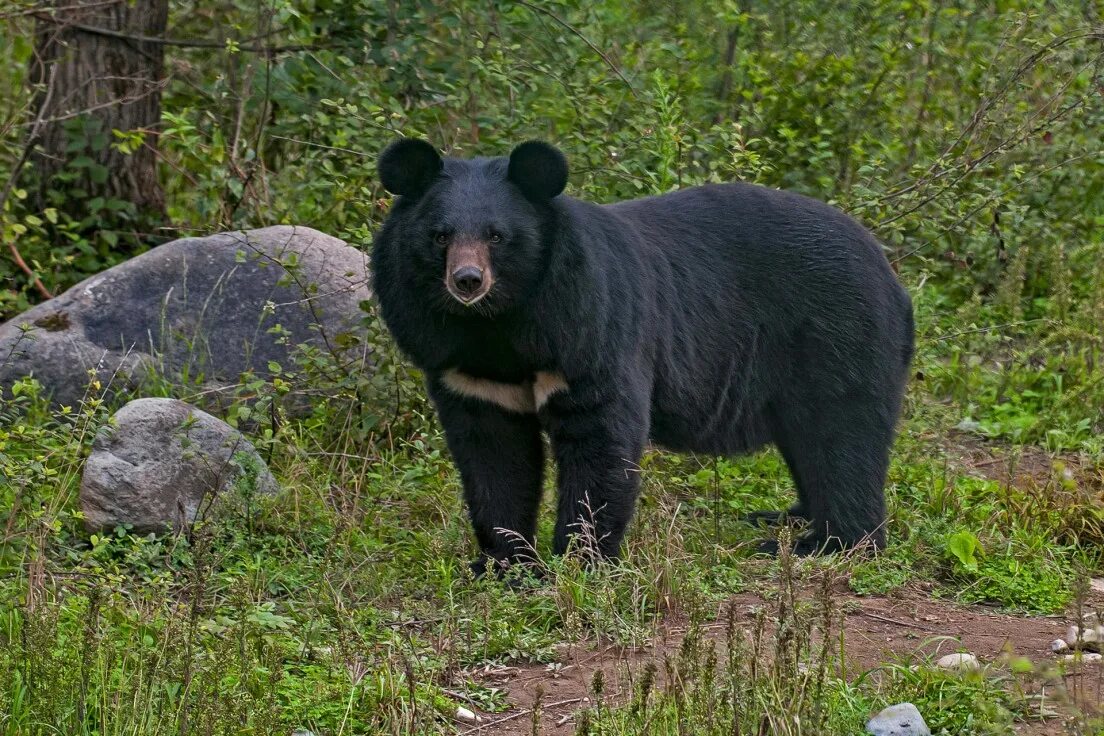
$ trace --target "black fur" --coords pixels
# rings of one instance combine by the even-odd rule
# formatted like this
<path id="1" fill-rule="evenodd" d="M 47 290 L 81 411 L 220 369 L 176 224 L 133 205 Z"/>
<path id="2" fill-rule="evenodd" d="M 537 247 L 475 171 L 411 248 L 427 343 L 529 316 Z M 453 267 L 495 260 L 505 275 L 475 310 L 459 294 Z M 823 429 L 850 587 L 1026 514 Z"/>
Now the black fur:
<path id="1" fill-rule="evenodd" d="M 566 159 L 562 153 L 548 144 L 540 141 L 528 141 L 517 146 L 511 153 L 507 169 L 507 178 L 521 189 L 527 197 L 539 201 L 552 198 L 560 194 L 566 186 L 568 175 L 568 168 Z"/>
<path id="2" fill-rule="evenodd" d="M 401 349 L 423 370 L 460 475 L 482 553 L 498 561 L 517 560 L 534 539 L 544 460 L 540 433 L 547 432 L 558 468 L 559 502 L 553 549 L 564 553 L 582 521 L 593 525 L 601 554 L 615 557 L 634 508 L 639 484 L 637 463 L 649 438 L 669 449 L 715 454 L 746 453 L 774 442 L 791 470 L 800 500 L 790 512 L 810 522 L 798 552 L 884 542 L 884 481 L 913 346 L 912 306 L 875 239 L 858 223 L 832 207 L 800 195 L 744 184 L 708 185 L 660 196 L 601 206 L 558 195 L 567 164 L 552 147 L 528 142 L 507 159 L 445 159 L 438 175 L 413 195 L 398 198 L 374 243 L 374 283 L 383 317 Z M 500 382 L 525 385 L 538 370 L 562 374 L 570 390 L 554 394 L 537 414 L 516 413 L 452 391 L 441 379 L 449 369 Z M 461 306 L 444 288 L 445 236 L 502 237 L 491 249 L 496 281 L 489 295 L 473 307 Z M 383 182 L 407 179 L 400 156 L 381 160 Z M 425 171 L 423 155 L 412 146 L 414 171 Z"/>
<path id="3" fill-rule="evenodd" d="M 377 166 L 381 181 L 386 189 L 393 193 L 406 196 L 416 196 L 424 192 L 439 174 L 442 167 L 442 160 L 439 153 L 427 142 L 415 139 L 399 139 L 381 153 Z"/>

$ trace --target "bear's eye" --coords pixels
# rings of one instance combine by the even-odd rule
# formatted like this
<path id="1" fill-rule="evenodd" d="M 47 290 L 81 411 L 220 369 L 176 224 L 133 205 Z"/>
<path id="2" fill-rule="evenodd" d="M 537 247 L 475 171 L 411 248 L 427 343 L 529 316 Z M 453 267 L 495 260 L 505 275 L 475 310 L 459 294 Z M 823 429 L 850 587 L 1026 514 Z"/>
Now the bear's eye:
<path id="1" fill-rule="evenodd" d="M 437 234 L 434 239 L 437 244 L 443 245 L 447 244 L 448 240 L 448 235 L 442 232 Z"/>
<path id="2" fill-rule="evenodd" d="M 492 232 L 490 235 L 490 242 L 496 244 L 501 242 L 503 238 L 501 234 L 497 232 Z"/>

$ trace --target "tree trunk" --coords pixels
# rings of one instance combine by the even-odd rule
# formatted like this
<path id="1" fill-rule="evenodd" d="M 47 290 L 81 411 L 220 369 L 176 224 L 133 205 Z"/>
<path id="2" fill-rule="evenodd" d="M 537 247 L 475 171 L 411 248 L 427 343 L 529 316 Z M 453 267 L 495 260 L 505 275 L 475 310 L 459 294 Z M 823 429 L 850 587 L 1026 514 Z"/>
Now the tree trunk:
<path id="1" fill-rule="evenodd" d="M 111 207 L 111 201 L 134 203 L 139 222 L 164 219 L 164 196 L 157 175 L 157 131 L 160 121 L 160 93 L 163 82 L 163 44 L 139 39 L 164 36 L 168 13 L 168 0 L 53 0 L 54 9 L 42 13 L 37 20 L 35 58 L 31 71 L 31 81 L 40 87 L 37 99 L 38 145 L 34 163 L 43 202 L 61 206 L 78 218 L 90 214 L 87 204 L 98 197 Z M 140 145 L 121 152 L 114 131 L 139 132 L 144 136 Z"/>

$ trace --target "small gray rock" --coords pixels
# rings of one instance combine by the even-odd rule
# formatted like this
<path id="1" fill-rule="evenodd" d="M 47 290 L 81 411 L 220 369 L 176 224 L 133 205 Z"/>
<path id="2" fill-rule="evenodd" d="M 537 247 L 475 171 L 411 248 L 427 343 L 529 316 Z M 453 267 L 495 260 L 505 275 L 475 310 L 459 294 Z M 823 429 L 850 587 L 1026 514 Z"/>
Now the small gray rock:
<path id="1" fill-rule="evenodd" d="M 931 736 L 931 731 L 916 706 L 911 703 L 900 703 L 886 708 L 869 720 L 866 725 L 866 731 L 874 736 Z"/>
<path id="2" fill-rule="evenodd" d="M 58 404 L 75 405 L 87 393 L 90 371 L 109 389 L 139 387 L 152 373 L 212 393 L 234 383 L 249 369 L 259 376 L 270 376 L 269 361 L 279 363 L 283 370 L 293 369 L 293 355 L 298 345 L 314 345 L 343 362 L 365 361 L 367 356 L 350 336 L 363 337 L 361 302 L 369 300 L 367 256 L 342 241 L 307 227 L 279 226 L 168 242 L 90 278 L 0 326 L 0 389 L 25 376 L 34 375 Z"/>
<path id="3" fill-rule="evenodd" d="M 82 476 L 80 497 L 86 528 L 91 532 L 108 531 L 120 525 L 130 525 L 133 531 L 140 533 L 187 529 L 205 510 L 231 501 L 246 504 L 252 495 L 276 493 L 278 486 L 260 455 L 244 436 L 224 422 L 179 400 L 147 397 L 129 402 L 113 416 L 113 425 L 104 428 L 95 439 Z"/>

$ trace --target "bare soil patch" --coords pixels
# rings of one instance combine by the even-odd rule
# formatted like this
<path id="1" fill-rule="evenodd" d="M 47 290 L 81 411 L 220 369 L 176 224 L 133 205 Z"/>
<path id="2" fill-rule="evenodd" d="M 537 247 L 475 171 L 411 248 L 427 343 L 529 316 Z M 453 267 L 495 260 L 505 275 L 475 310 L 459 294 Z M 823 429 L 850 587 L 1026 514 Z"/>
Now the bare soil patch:
<path id="1" fill-rule="evenodd" d="M 1023 489 L 1037 489 L 1046 488 L 1062 478 L 1075 481 L 1086 489 L 1104 492 L 1104 467 L 1085 454 L 1072 452 L 1054 453 L 1035 446 L 1015 446 L 989 441 L 971 434 L 955 432 L 951 442 L 945 443 L 944 450 L 949 461 L 956 467 L 1007 486 L 1012 486 Z"/>
<path id="2" fill-rule="evenodd" d="M 1007 655 L 1025 657 L 1037 663 L 1056 660 L 1050 642 L 1064 637 L 1071 620 L 1062 616 L 1015 616 L 982 605 L 964 605 L 932 598 L 928 592 L 914 587 L 890 596 L 857 596 L 845 588 L 835 591 L 834 602 L 842 613 L 847 677 L 854 677 L 887 664 L 932 662 L 945 654 L 961 650 L 975 654 L 984 665 Z M 605 685 L 604 702 L 615 704 L 627 700 L 637 673 L 646 662 L 655 661 L 662 671 L 663 658 L 676 651 L 686 630 L 686 622 L 673 615 L 663 622 L 648 646 L 633 649 L 594 641 L 562 647 L 554 664 L 506 667 L 484 673 L 485 684 L 505 688 L 512 709 L 500 714 L 481 714 L 481 724 L 460 728 L 460 733 L 484 736 L 519 736 L 533 733 L 533 706 L 540 695 L 540 734 L 563 735 L 574 733 L 574 712 L 590 705 L 595 672 L 602 671 Z M 1062 479 L 1075 481 L 1080 493 L 1104 497 L 1104 467 L 1081 455 L 1049 453 L 1037 447 L 1014 448 L 957 432 L 944 448 L 949 467 L 1009 486 L 1045 493 L 1061 492 Z M 1083 708 L 1098 710 L 1104 701 L 1104 667 L 1087 663 L 1063 678 L 1067 690 Z M 1031 736 L 1070 734 L 1062 717 L 1043 721 L 1018 724 L 1014 732 Z M 733 599 L 739 623 L 750 623 L 766 601 L 755 593 L 746 593 Z M 1104 585 L 1094 585 L 1086 607 L 1104 609 Z M 705 626 L 713 637 L 722 638 L 725 624 L 719 615 L 716 623 Z"/>
<path id="3" fill-rule="evenodd" d="M 932 599 L 919 591 L 911 591 L 895 597 L 862 597 L 851 594 L 835 596 L 838 607 L 844 614 L 844 640 L 849 678 L 891 662 L 921 663 L 955 651 L 970 651 L 986 664 L 1007 653 L 1026 657 L 1036 662 L 1055 659 L 1049 644 L 1064 635 L 1070 621 L 1060 616 L 1024 617 L 1005 614 L 984 606 L 972 606 Z M 646 662 L 654 660 L 662 666 L 664 656 L 676 650 L 686 629 L 684 623 L 675 618 L 666 621 L 648 647 L 633 649 L 591 642 L 563 648 L 552 665 L 522 665 L 485 673 L 485 683 L 505 688 L 512 708 L 501 714 L 481 714 L 482 724 L 459 729 L 464 734 L 515 736 L 532 733 L 532 710 L 537 694 L 541 693 L 540 733 L 561 735 L 574 733 L 573 712 L 591 705 L 591 687 L 596 671 L 602 670 L 605 684 L 604 702 L 615 703 L 627 700 L 635 675 Z M 1068 682 L 1082 701 L 1094 704 L 1104 699 L 1104 683 L 1099 667 L 1086 664 L 1081 672 L 1068 675 L 1066 679 L 1081 678 L 1079 683 Z M 751 593 L 734 598 L 738 621 L 750 623 L 765 600 Z M 1015 732 L 1034 735 L 1067 733 L 1061 719 L 1057 718 L 1042 722 L 1021 724 Z M 723 636 L 723 620 L 706 626 L 717 637 Z M 1104 604 L 1104 596 L 1093 603 Z"/>

